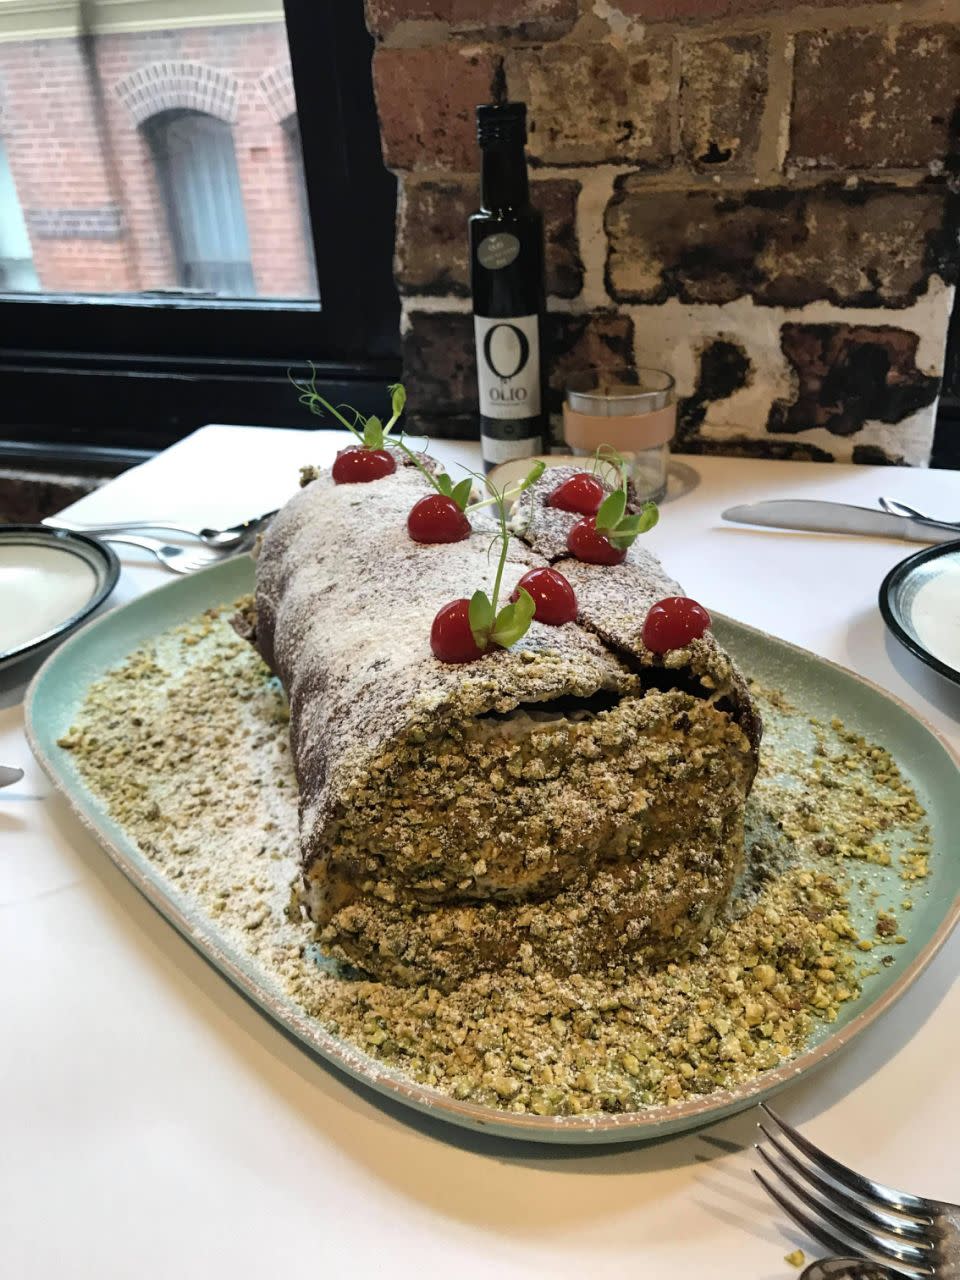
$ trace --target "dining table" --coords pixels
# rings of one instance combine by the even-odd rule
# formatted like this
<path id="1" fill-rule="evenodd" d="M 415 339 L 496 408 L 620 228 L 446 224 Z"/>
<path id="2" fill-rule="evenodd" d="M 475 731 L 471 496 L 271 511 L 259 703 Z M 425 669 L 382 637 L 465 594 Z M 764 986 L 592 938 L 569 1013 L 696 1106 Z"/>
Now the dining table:
<path id="1" fill-rule="evenodd" d="M 758 1111 L 752 1107 L 712 1127 L 656 1143 L 582 1147 L 542 1146 L 466 1131 L 387 1101 L 308 1054 L 223 979 L 138 893 L 104 854 L 33 760 L 24 734 L 23 699 L 36 662 L 0 674 L 0 764 L 24 768 L 24 778 L 0 791 L 0 1272 L 4 1280 L 271 1280 L 314 1276 L 526 1280 L 780 1280 L 797 1275 L 795 1249 L 812 1258 L 824 1252 L 791 1226 L 752 1177 Z M 728 457 L 675 456 L 659 523 L 643 542 L 700 603 L 847 667 L 890 691 L 960 749 L 960 689 L 918 661 L 885 631 L 877 590 L 887 572 L 918 546 L 891 538 L 794 532 L 729 524 L 720 515 L 729 506 L 785 496 L 875 505 L 882 494 L 946 519 L 960 519 L 960 473 L 938 470 Z M 839 1159 L 874 1178 L 922 1194 L 960 1202 L 960 982 L 960 937 L 953 935 L 902 999 L 840 1053 L 778 1095 L 778 1112 Z M 302 464 L 330 464 L 345 432 L 209 425 L 104 485 L 61 513 L 77 523 L 156 519 L 225 526 L 279 506 L 297 490 Z M 146 551 L 120 545 L 121 579 L 101 613 L 165 584 L 171 577 Z M 453 473 L 481 469 L 479 443 L 436 440 L 429 448 Z M 960 858 L 960 831 L 937 855 Z"/>

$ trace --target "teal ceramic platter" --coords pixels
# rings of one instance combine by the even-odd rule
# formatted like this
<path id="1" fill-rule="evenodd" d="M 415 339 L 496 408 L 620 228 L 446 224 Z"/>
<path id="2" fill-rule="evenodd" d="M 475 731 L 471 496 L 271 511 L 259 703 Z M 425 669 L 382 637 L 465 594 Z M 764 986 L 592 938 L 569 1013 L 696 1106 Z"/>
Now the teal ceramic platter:
<path id="1" fill-rule="evenodd" d="M 912 911 L 903 913 L 899 925 L 907 940 L 897 950 L 896 964 L 864 979 L 862 994 L 842 1006 L 836 1022 L 818 1027 L 804 1052 L 735 1089 L 636 1112 L 555 1117 L 513 1113 L 454 1099 L 378 1062 L 304 1013 L 265 964 L 238 950 L 213 916 L 204 913 L 158 871 L 82 780 L 70 755 L 56 743 L 75 720 L 89 686 L 158 634 L 253 589 L 252 561 L 241 556 L 162 587 L 87 625 L 49 658 L 34 679 L 27 697 L 27 732 L 36 757 L 78 817 L 146 898 L 233 984 L 313 1054 L 389 1098 L 446 1122 L 518 1140 L 574 1144 L 623 1142 L 656 1139 L 717 1120 L 768 1097 L 831 1058 L 903 995 L 942 945 L 960 914 L 960 864 L 956 834 L 960 829 L 960 761 L 951 748 L 903 704 L 857 676 L 793 646 L 735 622 L 715 617 L 715 632 L 744 669 L 809 714 L 827 720 L 839 715 L 847 727 L 886 747 L 926 808 L 933 839 L 930 873 Z M 856 911 L 858 887 L 851 889 L 851 909 Z M 861 913 L 870 910 L 865 890 Z"/>

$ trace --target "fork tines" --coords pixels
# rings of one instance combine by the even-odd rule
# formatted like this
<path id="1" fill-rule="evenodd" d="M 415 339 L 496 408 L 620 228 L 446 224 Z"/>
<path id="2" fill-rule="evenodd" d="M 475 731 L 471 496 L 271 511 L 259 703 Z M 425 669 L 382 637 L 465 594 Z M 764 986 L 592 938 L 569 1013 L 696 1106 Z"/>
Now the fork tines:
<path id="1" fill-rule="evenodd" d="M 755 1168 L 754 1174 L 771 1197 L 796 1224 L 835 1253 L 843 1255 L 853 1251 L 881 1263 L 912 1279 L 936 1275 L 937 1235 L 935 1220 L 937 1204 L 877 1183 L 840 1164 L 783 1121 L 765 1103 L 760 1105 L 772 1126 L 760 1122 L 758 1126 L 779 1160 L 759 1143 L 755 1148 L 774 1178 L 774 1183 Z"/>

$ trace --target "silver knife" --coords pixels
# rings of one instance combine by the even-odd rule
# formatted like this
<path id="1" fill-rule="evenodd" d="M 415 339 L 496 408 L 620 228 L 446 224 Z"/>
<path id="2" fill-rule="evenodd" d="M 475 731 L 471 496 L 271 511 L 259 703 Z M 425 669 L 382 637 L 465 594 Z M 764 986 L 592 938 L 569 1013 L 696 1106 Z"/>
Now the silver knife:
<path id="1" fill-rule="evenodd" d="M 22 769 L 12 767 L 0 766 L 0 787 L 11 785 L 23 779 L 24 773 Z"/>
<path id="2" fill-rule="evenodd" d="M 797 499 L 782 499 L 732 507 L 722 512 L 723 520 L 775 528 L 897 538 L 920 542 L 936 543 L 960 540 L 960 524 L 900 516 L 877 509 L 819 500 Z"/>

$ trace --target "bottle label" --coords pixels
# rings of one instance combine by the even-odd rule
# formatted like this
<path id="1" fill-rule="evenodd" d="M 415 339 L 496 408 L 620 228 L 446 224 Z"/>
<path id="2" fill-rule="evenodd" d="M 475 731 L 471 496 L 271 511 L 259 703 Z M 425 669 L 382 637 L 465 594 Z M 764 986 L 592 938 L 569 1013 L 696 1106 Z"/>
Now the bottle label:
<path id="1" fill-rule="evenodd" d="M 498 270 L 508 266 L 516 260 L 520 251 L 520 240 L 514 235 L 510 233 L 495 233 L 485 237 L 480 243 L 477 249 L 477 259 L 482 266 L 491 270 Z"/>
<path id="2" fill-rule="evenodd" d="M 539 334 L 538 315 L 501 318 L 474 317 L 480 409 L 481 416 L 498 419 L 518 419 L 539 417 L 541 409 Z"/>

